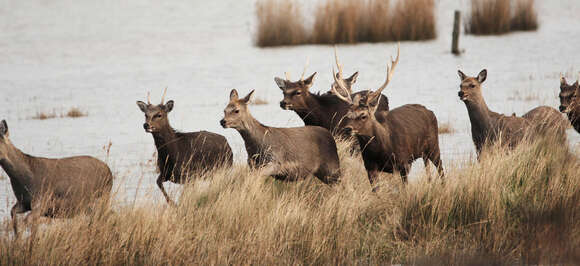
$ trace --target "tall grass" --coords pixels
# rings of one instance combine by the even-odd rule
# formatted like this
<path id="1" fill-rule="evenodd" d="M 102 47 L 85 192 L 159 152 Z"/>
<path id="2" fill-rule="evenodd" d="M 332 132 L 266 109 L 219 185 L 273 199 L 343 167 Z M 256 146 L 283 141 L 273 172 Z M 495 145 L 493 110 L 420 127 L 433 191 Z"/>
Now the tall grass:
<path id="1" fill-rule="evenodd" d="M 343 178 L 340 184 L 330 187 L 313 180 L 291 183 L 278 182 L 240 166 L 214 173 L 212 179 L 186 185 L 177 208 L 170 208 L 163 202 L 122 207 L 68 220 L 52 220 L 33 235 L 14 240 L 6 231 L 0 238 L 0 264 L 286 264 L 380 264 L 397 263 L 434 265 L 439 264 L 515 263 L 535 264 L 580 263 L 580 161 L 563 147 L 547 140 L 524 144 L 509 153 L 498 147 L 488 152 L 479 163 L 468 162 L 465 166 L 448 168 L 445 182 L 426 182 L 425 176 L 405 186 L 400 184 L 400 178 L 384 175 L 381 192 L 372 193 L 360 157 L 351 156 L 349 143 L 339 142 Z M 207 182 L 208 186 L 200 186 L 200 182 Z"/>
<path id="2" fill-rule="evenodd" d="M 473 34 L 480 35 L 503 34 L 512 31 L 532 31 L 538 29 L 537 14 L 535 10 L 534 0 L 471 0 L 471 11 L 470 16 L 466 22 L 465 26 L 466 32 Z"/>
<path id="3" fill-rule="evenodd" d="M 300 7 L 293 0 L 261 0 L 256 3 L 256 12 L 258 20 L 256 39 L 256 44 L 261 47 L 266 46 L 293 45 L 306 43 L 309 38 L 303 23 L 303 18 Z"/>
<path id="4" fill-rule="evenodd" d="M 306 43 L 326 44 L 347 43 L 396 41 L 405 40 L 427 40 L 436 38 L 435 5 L 433 0 L 400 0 L 396 1 L 384 0 L 327 0 L 318 6 L 314 13 L 315 20 L 310 31 L 306 29 L 302 14 L 294 14 L 294 10 L 280 4 L 274 4 L 275 2 L 286 3 L 291 6 L 296 4 L 287 0 L 263 0 L 258 2 L 257 17 L 258 15 L 257 46 L 291 45 L 300 43 L 290 41 L 283 38 L 274 39 L 278 37 L 271 33 L 272 39 L 268 42 L 260 42 L 262 36 L 266 36 L 268 32 L 283 32 L 288 28 L 295 27 L 302 34 L 300 38 L 295 37 Z M 293 19 L 279 19 L 290 14 L 292 12 Z M 271 16 L 279 16 L 275 19 Z M 279 21 L 286 25 L 280 25 Z M 295 23 L 303 23 L 299 26 Z M 269 21 L 276 21 L 270 24 Z"/>

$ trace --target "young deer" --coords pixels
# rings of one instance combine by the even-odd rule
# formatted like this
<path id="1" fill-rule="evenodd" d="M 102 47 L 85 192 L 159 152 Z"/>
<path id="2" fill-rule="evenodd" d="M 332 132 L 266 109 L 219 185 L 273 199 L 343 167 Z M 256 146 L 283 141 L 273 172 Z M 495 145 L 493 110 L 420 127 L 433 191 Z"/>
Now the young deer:
<path id="1" fill-rule="evenodd" d="M 276 128 L 263 125 L 254 118 L 250 113 L 247 105 L 254 91 L 252 90 L 246 97 L 239 99 L 237 90 L 233 89 L 230 94 L 230 100 L 224 111 L 224 117 L 219 123 L 225 128 L 233 128 L 237 130 L 244 140 L 248 158 L 248 163 L 251 168 L 265 168 L 266 175 L 282 180 L 293 181 L 311 176 L 315 176 L 326 184 L 332 184 L 338 182 L 340 174 L 339 160 L 335 141 L 329 131 L 321 127 L 311 126 L 288 128 Z"/>
<path id="2" fill-rule="evenodd" d="M 418 104 L 409 104 L 388 111 L 382 122 L 378 120 L 376 116 L 382 92 L 389 83 L 399 60 L 399 52 L 391 67 L 387 66 L 387 78 L 383 85 L 376 91 L 370 93 L 365 100 L 359 95 L 351 96 L 341 82 L 335 75 L 335 81 L 343 91 L 347 92 L 347 96 L 343 96 L 335 90 L 336 95 L 351 105 L 345 119 L 345 132 L 357 137 L 361 150 L 364 163 L 371 186 L 376 182 L 379 172 L 392 173 L 397 170 L 400 174 L 403 182 L 407 182 L 407 175 L 410 169 L 412 162 L 419 158 L 423 159 L 427 169 L 429 160 L 437 167 L 440 177 L 444 176 L 438 140 L 438 127 L 437 120 L 433 112 Z"/>
<path id="3" fill-rule="evenodd" d="M 478 159 L 485 146 L 497 142 L 507 145 L 512 148 L 522 141 L 523 138 L 527 136 L 533 137 L 536 135 L 545 134 L 549 131 L 556 130 L 555 134 L 560 140 L 565 142 L 566 139 L 562 128 L 565 124 L 562 118 L 554 108 L 544 106 L 538 107 L 527 113 L 522 117 L 507 116 L 491 111 L 488 107 L 483 97 L 481 89 L 481 84 L 486 80 L 487 74 L 487 70 L 483 69 L 476 77 L 469 77 L 459 70 L 458 73 L 461 80 L 460 89 L 458 96 L 466 105 L 471 123 L 472 138 L 475 145 Z"/>
<path id="4" fill-rule="evenodd" d="M 10 179 L 13 191 L 17 201 L 10 211 L 15 235 L 18 236 L 16 214 L 32 211 L 29 215 L 35 218 L 40 216 L 59 217 L 68 217 L 87 209 L 91 209 L 90 205 L 96 203 L 98 199 L 108 200 L 109 195 L 112 188 L 113 178 L 111 171 L 105 163 L 93 157 L 87 156 L 79 156 L 55 159 L 36 157 L 23 153 L 10 142 L 7 122 L 3 119 L 0 123 L 0 164 Z"/>
<path id="5" fill-rule="evenodd" d="M 149 94 L 147 104 L 141 101 L 137 101 L 137 105 L 145 115 L 145 122 L 143 126 L 145 131 L 152 134 L 157 150 L 157 164 L 160 172 L 156 182 L 168 203 L 174 206 L 176 205 L 169 197 L 164 188 L 163 183 L 169 181 L 180 184 L 184 183 L 196 175 L 201 175 L 208 171 L 218 168 L 231 166 L 233 162 L 233 153 L 225 137 L 215 133 L 205 131 L 184 133 L 178 132 L 170 126 L 167 113 L 171 112 L 174 106 L 174 101 L 171 100 L 164 104 L 165 90 L 159 105 L 151 104 Z"/>
<path id="6" fill-rule="evenodd" d="M 290 81 L 288 74 L 285 79 L 275 77 L 275 82 L 282 91 L 284 97 L 280 104 L 281 109 L 292 110 L 297 113 L 307 126 L 319 126 L 325 128 L 333 133 L 339 133 L 342 128 L 341 124 L 344 117 L 348 110 L 348 105 L 331 93 L 319 94 L 312 93 L 308 90 L 312 87 L 316 74 L 316 72 L 304 80 L 304 72 L 301 78 L 295 82 Z M 345 86 L 350 90 L 351 86 L 355 83 L 358 76 L 358 72 L 346 79 L 343 79 Z M 388 110 L 388 99 L 382 95 L 381 105 L 379 106 L 380 110 Z M 366 97 L 369 91 L 362 91 L 356 93 Z M 341 70 L 338 75 L 342 75 Z M 342 76 L 338 77 L 342 80 Z M 336 58 L 338 65 L 338 58 Z"/>
<path id="7" fill-rule="evenodd" d="M 580 133 L 580 86 L 577 80 L 573 85 L 568 85 L 564 77 L 562 77 L 560 87 L 561 91 L 559 95 L 560 101 L 561 104 L 559 108 L 561 112 L 565 113 L 576 131 Z"/>

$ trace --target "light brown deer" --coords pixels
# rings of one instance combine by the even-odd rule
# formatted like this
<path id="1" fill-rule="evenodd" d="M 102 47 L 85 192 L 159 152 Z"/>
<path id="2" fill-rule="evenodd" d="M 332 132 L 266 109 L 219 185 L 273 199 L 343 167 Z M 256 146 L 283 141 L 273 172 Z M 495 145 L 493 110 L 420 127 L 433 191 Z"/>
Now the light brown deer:
<path id="1" fill-rule="evenodd" d="M 387 66 L 387 78 L 383 85 L 374 92 L 369 93 L 368 97 L 364 99 L 359 95 L 351 96 L 341 80 L 334 75 L 336 84 L 348 95 L 343 96 L 334 88 L 336 95 L 351 105 L 345 119 L 345 131 L 358 138 L 364 163 L 371 186 L 376 182 L 379 172 L 392 173 L 397 170 L 400 174 L 403 182 L 407 182 L 407 175 L 410 169 L 412 162 L 419 158 L 423 159 L 427 169 L 429 160 L 437 167 L 440 177 L 444 176 L 438 140 L 438 127 L 437 120 L 433 112 L 418 104 L 409 104 L 388 111 L 383 121 L 379 121 L 375 114 L 378 108 L 382 92 L 387 86 L 391 80 L 399 59 L 399 48 L 396 60 L 391 60 L 391 67 Z"/>
<path id="2" fill-rule="evenodd" d="M 475 145 L 477 154 L 479 159 L 483 149 L 488 145 L 498 142 L 512 148 L 521 142 L 526 136 L 535 137 L 539 135 L 544 135 L 549 132 L 553 133 L 561 141 L 565 142 L 566 138 L 562 128 L 565 128 L 565 123 L 556 110 L 550 107 L 543 106 L 535 108 L 521 117 L 507 116 L 491 111 L 488 107 L 483 97 L 481 86 L 486 79 L 487 75 L 487 70 L 483 69 L 476 77 L 469 77 L 459 70 L 458 73 L 461 80 L 460 89 L 458 93 L 459 98 L 464 102 L 467 108 L 471 124 L 472 139 Z"/>
<path id="3" fill-rule="evenodd" d="M 332 184 L 338 182 L 340 174 L 339 160 L 335 141 L 329 131 L 321 127 L 315 126 L 310 126 L 290 128 L 276 128 L 263 125 L 252 116 L 248 109 L 248 103 L 254 91 L 252 90 L 246 97 L 239 99 L 237 90 L 233 89 L 230 94 L 230 99 L 224 111 L 224 117 L 219 123 L 225 128 L 233 128 L 237 130 L 244 140 L 247 153 L 249 166 L 254 169 L 262 167 L 267 176 L 271 176 L 277 179 L 288 181 L 293 181 L 314 176 L 327 184 Z"/>
<path id="4" fill-rule="evenodd" d="M 11 210 L 14 233 L 18 237 L 17 214 L 31 211 L 29 215 L 34 219 L 40 216 L 57 217 L 68 217 L 84 211 L 92 209 L 92 205 L 100 199 L 107 201 L 112 188 L 113 178 L 111 171 L 105 163 L 93 157 L 87 156 L 79 156 L 55 159 L 36 157 L 23 153 L 10 142 L 8 126 L 4 119 L 0 123 L 0 164 L 10 179 L 13 191 L 17 201 Z"/>
<path id="5" fill-rule="evenodd" d="M 157 150 L 157 164 L 160 172 L 157 180 L 157 184 L 167 202 L 173 206 L 177 205 L 170 198 L 164 188 L 163 183 L 169 181 L 180 184 L 184 183 L 193 178 L 204 174 L 205 172 L 214 170 L 218 168 L 231 166 L 233 163 L 233 154 L 229 145 L 225 137 L 215 133 L 205 131 L 181 133 L 172 128 L 169 122 L 168 113 L 171 112 L 174 106 L 174 101 L 164 102 L 166 92 L 165 88 L 160 105 L 151 104 L 149 94 L 148 95 L 147 104 L 141 101 L 137 101 L 137 105 L 145 115 L 145 122 L 143 125 L 145 131 L 152 134 Z"/>

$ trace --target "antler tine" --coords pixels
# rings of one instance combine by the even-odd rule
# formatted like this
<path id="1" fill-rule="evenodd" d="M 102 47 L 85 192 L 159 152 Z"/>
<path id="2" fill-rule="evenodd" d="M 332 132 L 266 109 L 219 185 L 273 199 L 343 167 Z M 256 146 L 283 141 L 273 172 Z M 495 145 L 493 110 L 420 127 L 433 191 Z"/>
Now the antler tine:
<path id="1" fill-rule="evenodd" d="M 342 80 L 343 74 L 343 70 L 342 66 L 339 62 L 339 60 L 338 58 L 336 45 L 335 44 L 334 49 L 335 61 L 339 72 L 338 72 L 340 80 L 341 78 Z"/>
<path id="2" fill-rule="evenodd" d="M 400 43 L 398 43 L 397 50 L 397 56 L 394 62 L 391 55 L 391 66 L 387 65 L 387 77 L 385 83 L 375 92 L 381 93 L 387 86 L 390 82 L 392 78 L 395 68 L 397 65 L 399 61 L 400 51 Z"/>
<path id="3" fill-rule="evenodd" d="M 164 104 L 164 100 L 166 95 L 167 87 L 165 87 L 161 100 L 161 104 Z"/>
<path id="4" fill-rule="evenodd" d="M 304 78 L 307 68 L 309 65 L 309 58 L 307 58 L 306 63 L 304 67 L 303 72 L 300 78 L 300 80 L 301 82 Z"/>
<path id="5" fill-rule="evenodd" d="M 290 76 L 289 72 L 284 72 L 286 80 L 290 81 Z"/>
<path id="6" fill-rule="evenodd" d="M 147 103 L 150 104 L 151 104 L 150 96 L 150 92 L 148 90 L 147 95 Z"/>
<path id="7" fill-rule="evenodd" d="M 346 92 L 347 93 L 347 97 L 345 97 L 336 90 L 334 86 L 331 86 L 331 89 L 336 96 L 340 99 L 350 104 L 352 104 L 352 97 L 349 92 L 345 87 L 342 80 L 341 79 L 337 79 L 334 67 L 333 68 L 333 78 L 334 80 L 340 88 L 342 90 Z"/>

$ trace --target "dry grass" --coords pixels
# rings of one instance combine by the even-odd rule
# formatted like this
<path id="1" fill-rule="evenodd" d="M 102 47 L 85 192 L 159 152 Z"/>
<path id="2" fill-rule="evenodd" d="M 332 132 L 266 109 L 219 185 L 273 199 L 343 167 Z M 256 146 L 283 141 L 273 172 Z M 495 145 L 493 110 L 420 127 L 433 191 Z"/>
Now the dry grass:
<path id="1" fill-rule="evenodd" d="M 80 108 L 76 107 L 71 107 L 64 116 L 72 118 L 75 118 L 87 116 L 88 114 L 87 112 L 83 112 Z"/>
<path id="2" fill-rule="evenodd" d="M 438 134 L 451 134 L 455 133 L 455 129 L 453 127 L 450 122 L 445 122 L 443 123 L 439 123 L 438 132 Z"/>
<path id="3" fill-rule="evenodd" d="M 263 47 L 267 46 L 296 45 L 306 43 L 309 38 L 303 23 L 303 17 L 299 6 L 293 0 L 261 0 L 256 2 L 256 10 L 258 26 L 255 41 L 257 46 Z"/>
<path id="4" fill-rule="evenodd" d="M 521 264 L 574 264 L 580 262 L 580 183 L 579 160 L 563 147 L 546 140 L 518 146 L 511 154 L 497 147 L 484 155 L 480 163 L 467 162 L 464 166 L 447 169 L 446 183 L 435 182 L 427 183 L 425 176 L 405 186 L 400 185 L 400 178 L 384 174 L 383 189 L 377 193 L 372 193 L 359 157 L 351 157 L 347 143 L 339 143 L 343 178 L 340 184 L 330 187 L 313 180 L 291 183 L 279 182 L 239 165 L 231 169 L 215 172 L 206 186 L 192 184 L 185 186 L 178 208 L 170 208 L 164 202 L 138 204 L 134 206 L 116 207 L 114 211 L 96 211 L 93 215 L 65 220 L 55 220 L 45 225 L 33 235 L 14 240 L 7 231 L 0 231 L 0 264 L 223 264 L 422 264 L 426 265 Z"/>
<path id="5" fill-rule="evenodd" d="M 58 114 L 56 110 L 53 110 L 49 112 L 43 112 L 37 111 L 35 115 L 30 118 L 32 119 L 43 120 L 56 118 L 58 117 L 62 118 L 66 117 L 73 118 L 77 118 L 81 117 L 88 116 L 88 112 L 83 112 L 80 108 L 76 107 L 71 107 L 66 113 L 62 113 Z"/>
<path id="6" fill-rule="evenodd" d="M 512 4 L 510 0 L 472 0 L 470 17 L 466 20 L 465 27 L 467 33 L 482 35 L 503 34 L 512 31 L 532 31 L 538 29 L 537 14 L 535 10 L 534 0 L 514 0 L 512 11 Z"/>
<path id="7" fill-rule="evenodd" d="M 258 2 L 257 14 L 258 18 L 257 45 L 262 46 L 291 45 L 305 43 L 327 44 L 369 42 L 401 41 L 408 40 L 427 40 L 436 38 L 435 5 L 433 0 L 407 0 L 403 1 L 377 0 L 360 1 L 356 0 L 328 0 L 319 6 L 314 12 L 315 20 L 311 30 L 307 30 L 303 22 L 303 16 L 293 2 L 289 0 L 263 0 Z M 275 34 L 286 34 L 290 36 L 278 36 Z M 292 33 L 290 29 L 297 29 Z M 261 36 L 270 36 L 265 39 Z"/>
<path id="8" fill-rule="evenodd" d="M 53 111 L 49 112 L 43 112 L 37 111 L 35 115 L 30 118 L 32 119 L 43 120 L 55 118 L 57 117 L 56 112 L 54 109 Z"/>

